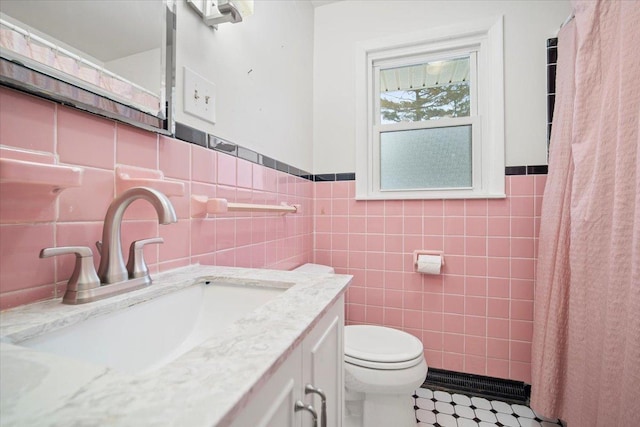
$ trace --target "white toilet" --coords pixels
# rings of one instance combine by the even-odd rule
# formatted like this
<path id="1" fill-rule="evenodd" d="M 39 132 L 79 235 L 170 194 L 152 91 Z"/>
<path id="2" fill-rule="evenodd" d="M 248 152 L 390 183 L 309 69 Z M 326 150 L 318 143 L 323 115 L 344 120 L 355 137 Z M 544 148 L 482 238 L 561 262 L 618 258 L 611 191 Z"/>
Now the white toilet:
<path id="1" fill-rule="evenodd" d="M 344 346 L 345 350 L 345 427 L 413 427 L 417 425 L 412 394 L 425 380 L 428 368 L 424 357 L 422 341 L 412 335 L 402 331 L 381 326 L 361 325 L 345 326 Z M 314 264 L 306 264 L 299 267 L 294 271 L 325 274 L 335 272 L 332 267 Z"/>

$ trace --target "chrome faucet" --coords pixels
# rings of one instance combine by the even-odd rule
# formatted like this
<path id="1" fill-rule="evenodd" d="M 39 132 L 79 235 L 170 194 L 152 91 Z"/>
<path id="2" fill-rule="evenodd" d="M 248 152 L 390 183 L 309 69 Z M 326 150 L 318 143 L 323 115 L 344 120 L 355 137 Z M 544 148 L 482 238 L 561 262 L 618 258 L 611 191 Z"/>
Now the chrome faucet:
<path id="1" fill-rule="evenodd" d="M 143 258 L 143 247 L 147 244 L 164 242 L 162 238 L 152 238 L 135 241 L 131 244 L 128 263 L 125 267 L 122 250 L 121 237 L 121 225 L 124 213 L 128 206 L 134 201 L 140 199 L 148 201 L 156 210 L 160 224 L 176 223 L 177 219 L 175 211 L 169 199 L 163 194 L 156 190 L 145 187 L 134 187 L 124 192 L 111 203 L 106 214 L 104 222 L 102 242 L 97 242 L 97 246 L 101 256 L 101 260 L 97 275 L 93 263 L 93 254 L 90 248 L 73 246 L 69 247 L 47 248 L 43 249 L 40 254 L 41 258 L 66 254 L 76 254 L 76 264 L 75 269 L 67 285 L 67 289 L 63 298 L 63 303 L 72 304 L 77 304 L 89 302 L 141 288 L 150 284 L 151 280 L 146 264 Z"/>
<path id="2" fill-rule="evenodd" d="M 134 200 L 141 199 L 148 201 L 156 210 L 160 224 L 176 223 L 177 219 L 175 211 L 169 199 L 162 193 L 147 187 L 134 187 L 124 192 L 111 203 L 105 217 L 103 229 L 102 242 L 98 246 L 101 250 L 101 259 L 98 271 L 98 276 L 103 284 L 110 284 L 127 280 L 129 276 L 124 261 L 121 240 L 121 225 L 124 213 L 127 208 Z"/>

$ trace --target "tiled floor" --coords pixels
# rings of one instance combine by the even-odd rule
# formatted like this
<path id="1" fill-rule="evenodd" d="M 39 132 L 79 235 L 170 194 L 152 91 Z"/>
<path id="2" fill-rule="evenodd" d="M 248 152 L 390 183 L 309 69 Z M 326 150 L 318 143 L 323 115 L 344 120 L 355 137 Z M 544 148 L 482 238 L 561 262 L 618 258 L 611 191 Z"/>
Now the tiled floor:
<path id="1" fill-rule="evenodd" d="M 416 415 L 419 427 L 546 427 L 557 427 L 563 425 L 557 420 L 551 420 L 539 416 L 526 406 L 459 394 L 420 388 L 416 392 Z"/>

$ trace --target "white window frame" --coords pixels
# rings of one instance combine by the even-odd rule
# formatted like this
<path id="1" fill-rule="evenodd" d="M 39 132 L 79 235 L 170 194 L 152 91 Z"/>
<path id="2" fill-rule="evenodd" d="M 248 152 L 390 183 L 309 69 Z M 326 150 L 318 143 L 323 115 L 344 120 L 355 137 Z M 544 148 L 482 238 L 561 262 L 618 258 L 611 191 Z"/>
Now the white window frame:
<path id="1" fill-rule="evenodd" d="M 504 107 L 503 18 L 445 27 L 404 35 L 361 43 L 356 46 L 356 200 L 392 199 L 451 199 L 474 198 L 505 198 L 504 181 Z M 395 190 L 380 190 L 380 131 L 419 129 L 457 125 L 472 124 L 472 187 L 462 188 Z M 457 57 L 471 54 L 471 116 L 422 122 L 402 123 L 381 125 L 379 114 L 379 91 L 378 78 L 380 65 L 386 68 L 420 62 Z M 477 74 L 472 71 L 477 64 Z"/>

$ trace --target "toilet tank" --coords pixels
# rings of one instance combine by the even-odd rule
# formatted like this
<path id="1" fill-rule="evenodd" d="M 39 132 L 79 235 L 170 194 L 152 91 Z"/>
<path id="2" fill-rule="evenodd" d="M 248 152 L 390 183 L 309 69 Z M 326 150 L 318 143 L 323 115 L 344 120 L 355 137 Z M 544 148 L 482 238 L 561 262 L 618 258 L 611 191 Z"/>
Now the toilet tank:
<path id="1" fill-rule="evenodd" d="M 300 266 L 294 269 L 293 271 L 308 273 L 323 274 L 334 274 L 335 272 L 334 268 L 329 266 L 311 263 L 307 263 Z"/>

